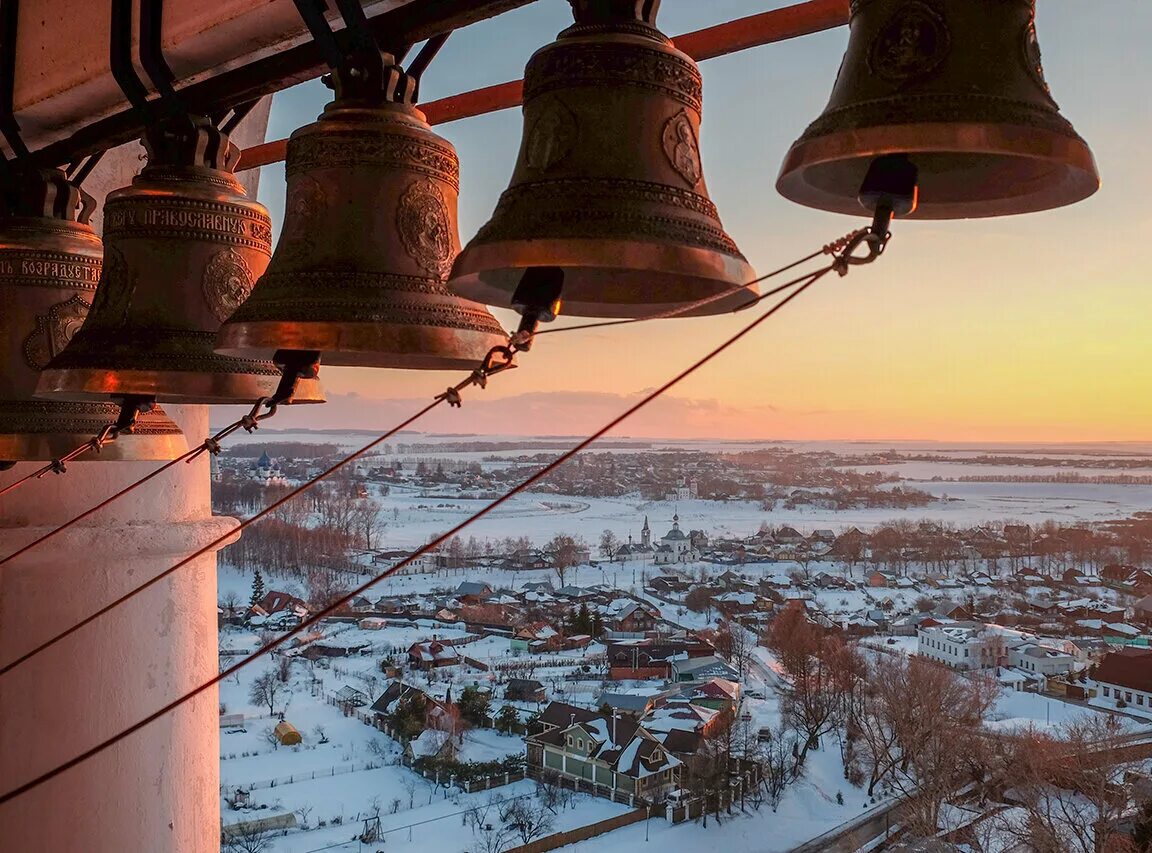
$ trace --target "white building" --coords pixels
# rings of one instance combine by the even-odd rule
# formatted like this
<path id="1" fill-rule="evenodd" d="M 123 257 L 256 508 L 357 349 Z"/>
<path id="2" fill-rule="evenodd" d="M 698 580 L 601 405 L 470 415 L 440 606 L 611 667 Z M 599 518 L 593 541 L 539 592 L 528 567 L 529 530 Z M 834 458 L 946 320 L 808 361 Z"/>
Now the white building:
<path id="1" fill-rule="evenodd" d="M 919 628 L 917 634 L 918 640 L 917 655 L 934 660 L 961 671 L 987 669 L 1001 664 L 1007 656 L 1007 638 L 994 626 L 987 626 L 977 623 L 958 623 Z"/>
<path id="2" fill-rule="evenodd" d="M 699 558 L 690 538 L 680 530 L 678 513 L 673 518 L 673 527 L 661 538 L 660 543 L 654 550 L 654 561 L 658 564 L 664 564 L 678 562 L 689 562 Z"/>
<path id="3" fill-rule="evenodd" d="M 918 630 L 918 654 L 960 671 L 970 671 L 1004 667 L 1021 670 L 1042 686 L 1047 677 L 1068 673 L 1074 668 L 1076 661 L 1074 654 L 1057 641 L 1045 642 L 1032 635 L 1017 630 L 996 625 L 967 622 L 923 627 Z"/>
<path id="4" fill-rule="evenodd" d="M 1026 641 L 1015 645 L 1009 649 L 1009 666 L 1023 670 L 1029 673 L 1041 675 L 1045 677 L 1067 674 L 1073 669 L 1076 662 L 1075 657 L 1064 650 L 1034 642 Z"/>

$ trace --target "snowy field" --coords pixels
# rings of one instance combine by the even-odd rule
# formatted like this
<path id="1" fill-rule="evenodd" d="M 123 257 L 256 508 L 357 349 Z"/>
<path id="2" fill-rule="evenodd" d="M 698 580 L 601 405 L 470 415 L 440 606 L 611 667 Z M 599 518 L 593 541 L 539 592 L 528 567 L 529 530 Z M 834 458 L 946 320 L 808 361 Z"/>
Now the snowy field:
<path id="1" fill-rule="evenodd" d="M 604 498 L 574 497 L 528 493 L 519 495 L 468 528 L 464 536 L 476 536 L 479 540 L 526 536 L 541 545 L 558 532 L 581 535 L 594 546 L 603 530 L 612 530 L 622 542 L 630 535 L 638 540 L 643 520 L 647 516 L 657 539 L 670 529 L 673 515 L 678 513 L 681 530 L 703 529 L 710 537 L 741 537 L 753 534 L 762 523 L 794 526 L 806 533 L 819 527 L 840 530 L 854 525 L 867 530 L 899 518 L 939 521 L 965 527 L 995 521 L 1018 520 L 1036 525 L 1045 521 L 1074 522 L 1119 518 L 1152 508 L 1152 486 L 1078 484 L 925 482 L 914 485 L 943 499 L 927 506 L 898 510 L 887 508 L 836 511 L 816 508 L 778 509 L 768 512 L 752 501 L 644 501 L 636 497 Z M 418 490 L 393 486 L 388 496 L 376 498 L 384 510 L 385 529 L 380 547 L 414 548 L 457 524 L 487 504 L 485 500 L 436 495 L 432 498 Z"/>

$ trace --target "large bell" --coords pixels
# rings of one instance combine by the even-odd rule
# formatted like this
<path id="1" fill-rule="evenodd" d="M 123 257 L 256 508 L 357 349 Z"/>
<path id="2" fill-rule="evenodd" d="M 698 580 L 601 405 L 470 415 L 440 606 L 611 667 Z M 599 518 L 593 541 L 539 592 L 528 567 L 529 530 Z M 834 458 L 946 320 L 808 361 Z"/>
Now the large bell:
<path id="1" fill-rule="evenodd" d="M 654 26 L 657 1 L 572 0 L 576 22 L 529 59 L 524 78 L 524 134 L 513 176 L 493 215 L 458 257 L 447 285 L 459 295 L 507 307 L 527 267 L 560 267 L 564 273 L 563 302 L 565 314 L 613 317 L 641 317 L 675 309 L 748 283 L 755 273 L 722 226 L 704 183 L 699 145 L 702 85 L 697 65 Z M 701 315 L 725 312 L 747 302 L 751 288 L 685 313 Z"/>
<path id="2" fill-rule="evenodd" d="M 509 338 L 486 308 L 451 294 L 442 283 L 460 246 L 456 224 L 459 166 L 454 147 L 431 131 L 422 113 L 410 104 L 412 88 L 394 65 L 387 71 L 384 91 L 400 92 L 401 103 L 378 97 L 345 97 L 340 89 L 319 120 L 294 132 L 286 156 L 287 198 L 284 227 L 271 262 L 251 294 L 220 330 L 216 351 L 236 355 L 271 355 L 278 350 L 320 350 L 325 364 L 418 369 L 474 368 L 494 346 L 506 344 Z"/>
<path id="3" fill-rule="evenodd" d="M 247 198 L 233 174 L 239 149 L 206 120 L 197 120 L 186 127 L 153 129 L 144 138 L 150 162 L 130 185 L 108 194 L 104 214 L 105 261 L 91 314 L 69 344 L 43 371 L 37 391 L 41 396 L 95 401 L 135 394 L 165 402 L 205 404 L 248 403 L 275 393 L 281 372 L 270 362 L 217 355 L 213 350 L 217 328 L 247 296 L 271 254 L 271 221 L 263 206 Z M 294 402 L 321 401 L 317 379 L 300 381 Z"/>
<path id="4" fill-rule="evenodd" d="M 0 219 L 0 299 L 5 307 L 0 319 L 4 332 L 4 370 L 0 372 L 0 461 L 48 461 L 68 454 L 118 419 L 119 407 L 115 404 L 33 400 L 39 371 L 64 347 L 86 317 L 101 269 L 102 244 L 88 224 L 93 201 L 68 182 L 62 171 L 52 170 L 30 177 L 15 203 Z M 188 449 L 181 430 L 158 408 L 139 416 L 133 429 L 101 447 L 101 453 L 84 455 L 81 460 L 169 460 Z"/>
<path id="5" fill-rule="evenodd" d="M 852 0 L 850 40 L 828 106 L 787 153 L 776 189 L 789 199 L 811 207 L 848 214 L 866 214 L 856 197 L 871 162 L 882 155 L 907 155 L 919 172 L 919 207 L 909 218 L 948 219 L 1028 213 L 1074 203 L 1092 195 L 1100 184 L 1091 150 L 1059 112 L 1044 78 L 1034 22 L 1034 0 Z"/>

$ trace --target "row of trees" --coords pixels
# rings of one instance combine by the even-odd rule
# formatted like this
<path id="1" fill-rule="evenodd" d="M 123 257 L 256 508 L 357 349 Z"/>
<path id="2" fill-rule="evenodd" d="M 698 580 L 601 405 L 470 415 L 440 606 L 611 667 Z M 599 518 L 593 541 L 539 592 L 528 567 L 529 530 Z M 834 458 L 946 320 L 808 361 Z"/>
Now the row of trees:
<path id="1" fill-rule="evenodd" d="M 1142 818 L 1143 846 L 1124 847 L 1115 823 L 1130 808 L 1114 755 L 1123 728 L 1115 716 L 1094 713 L 1056 730 L 997 733 L 984 724 L 1000 690 L 999 684 L 978 675 L 961 675 L 926 659 L 895 654 L 866 657 L 806 619 L 800 609 L 787 609 L 776 620 L 768 638 L 789 680 L 782 707 L 782 725 L 761 752 L 766 788 L 777 793 L 802 773 L 807 753 L 835 735 L 839 741 L 846 779 L 872 797 L 880 793 L 901 798 L 900 822 L 912 838 L 933 838 L 941 828 L 942 806 L 962 790 L 970 790 L 991 814 L 975 830 L 988 838 L 1008 839 L 1035 853 L 1096 853 L 1101 849 L 1144 853 L 1152 836 L 1152 806 Z M 995 805 L 1006 796 L 1013 807 Z"/>

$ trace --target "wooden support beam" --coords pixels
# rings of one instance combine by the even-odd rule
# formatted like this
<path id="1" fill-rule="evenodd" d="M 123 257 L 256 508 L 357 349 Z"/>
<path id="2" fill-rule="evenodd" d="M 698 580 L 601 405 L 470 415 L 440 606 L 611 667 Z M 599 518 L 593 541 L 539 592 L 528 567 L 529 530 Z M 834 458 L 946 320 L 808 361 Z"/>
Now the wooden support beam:
<path id="1" fill-rule="evenodd" d="M 673 39 L 676 46 L 698 61 L 705 60 L 846 25 L 849 18 L 849 0 L 809 0 L 798 4 L 750 16 L 678 36 Z M 515 107 L 522 104 L 523 80 L 515 80 L 455 95 L 421 105 L 430 123 L 434 125 Z M 243 150 L 239 170 L 246 170 L 282 161 L 286 155 L 287 139 L 279 139 Z"/>

